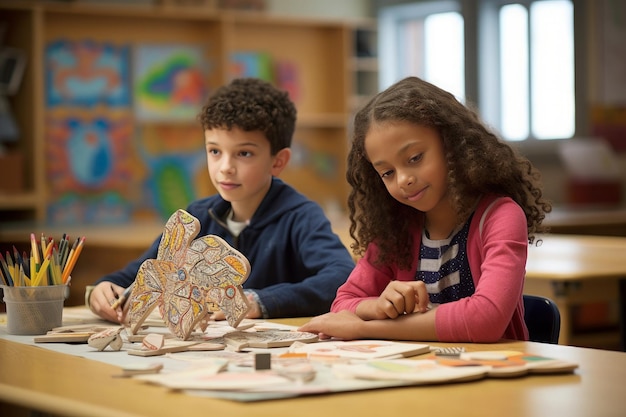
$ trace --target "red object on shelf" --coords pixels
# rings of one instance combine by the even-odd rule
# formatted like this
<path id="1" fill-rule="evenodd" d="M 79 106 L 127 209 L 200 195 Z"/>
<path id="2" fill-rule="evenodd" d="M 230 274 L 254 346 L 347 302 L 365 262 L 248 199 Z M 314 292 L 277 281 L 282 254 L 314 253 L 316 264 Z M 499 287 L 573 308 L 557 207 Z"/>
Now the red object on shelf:
<path id="1" fill-rule="evenodd" d="M 622 185 L 619 180 L 591 180 L 569 179 L 567 186 L 567 200 L 570 205 L 618 205 L 621 203 Z"/>

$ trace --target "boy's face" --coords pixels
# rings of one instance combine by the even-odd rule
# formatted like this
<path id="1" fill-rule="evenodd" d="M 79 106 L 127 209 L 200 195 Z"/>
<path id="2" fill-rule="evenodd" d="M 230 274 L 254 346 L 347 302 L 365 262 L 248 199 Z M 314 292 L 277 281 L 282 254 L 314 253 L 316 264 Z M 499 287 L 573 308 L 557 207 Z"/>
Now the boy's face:
<path id="1" fill-rule="evenodd" d="M 260 203 L 270 187 L 272 176 L 276 176 L 284 169 L 283 151 L 289 153 L 288 149 L 282 150 L 276 155 L 271 155 L 270 143 L 263 133 L 259 131 L 245 131 L 238 128 L 234 128 L 230 130 L 215 129 L 205 130 L 205 141 L 209 174 L 213 185 L 222 197 L 232 203 L 236 216 L 241 213 L 248 220 Z"/>

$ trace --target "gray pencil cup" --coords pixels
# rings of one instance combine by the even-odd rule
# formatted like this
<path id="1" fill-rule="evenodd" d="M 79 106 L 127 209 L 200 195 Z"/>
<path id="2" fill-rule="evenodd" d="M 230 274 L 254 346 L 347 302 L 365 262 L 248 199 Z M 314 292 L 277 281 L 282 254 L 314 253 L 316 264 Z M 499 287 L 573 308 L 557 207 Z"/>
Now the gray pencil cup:
<path id="1" fill-rule="evenodd" d="M 67 285 L 40 286 L 3 286 L 3 300 L 6 304 L 7 324 L 7 333 L 15 335 L 41 335 L 54 328 L 62 325 L 62 313 L 67 291 Z"/>

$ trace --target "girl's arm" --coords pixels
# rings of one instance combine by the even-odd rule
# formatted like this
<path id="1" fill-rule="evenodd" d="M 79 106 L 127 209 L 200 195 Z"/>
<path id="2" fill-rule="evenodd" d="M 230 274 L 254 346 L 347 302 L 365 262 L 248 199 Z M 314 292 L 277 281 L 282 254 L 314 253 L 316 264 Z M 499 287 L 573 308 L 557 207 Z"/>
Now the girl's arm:
<path id="1" fill-rule="evenodd" d="M 436 308 L 424 313 L 405 314 L 393 319 L 363 320 L 354 313 L 345 310 L 338 313 L 328 313 L 314 318 L 297 330 L 319 334 L 322 339 L 333 337 L 346 340 L 365 339 L 407 340 L 418 341 L 438 341 L 435 326 Z"/>
<path id="2" fill-rule="evenodd" d="M 454 302 L 439 305 L 436 323 L 437 333 L 441 341 L 458 341 L 484 343 L 494 342 L 504 337 L 522 339 L 524 329 L 522 299 L 528 243 L 526 219 L 521 207 L 508 198 L 502 198 L 487 212 L 481 232 L 475 224 L 471 226 L 468 242 L 468 252 L 475 288 L 474 294 Z M 475 216 L 476 224 L 481 216 Z"/>
<path id="3" fill-rule="evenodd" d="M 357 312 L 357 307 L 364 303 L 364 310 L 360 311 L 359 315 L 363 314 L 363 318 L 383 318 L 373 313 L 365 313 L 365 306 L 372 303 L 375 303 L 391 282 L 398 281 L 414 281 L 414 273 L 415 269 L 409 270 L 398 270 L 396 266 L 390 265 L 381 266 L 374 263 L 378 253 L 378 249 L 375 244 L 371 244 L 364 255 L 358 262 L 346 281 L 338 290 L 331 308 L 331 312 L 338 312 L 343 310 L 347 310 L 354 313 Z"/>

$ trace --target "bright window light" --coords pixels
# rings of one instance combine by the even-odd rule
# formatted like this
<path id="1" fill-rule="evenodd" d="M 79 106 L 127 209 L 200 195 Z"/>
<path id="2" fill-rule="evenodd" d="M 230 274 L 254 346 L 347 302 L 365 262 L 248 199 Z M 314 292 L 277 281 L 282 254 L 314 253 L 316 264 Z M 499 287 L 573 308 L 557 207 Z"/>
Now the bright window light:
<path id="1" fill-rule="evenodd" d="M 567 138 L 573 136 L 575 131 L 574 53 L 573 30 L 573 7 L 571 2 L 566 0 L 533 2 L 531 6 L 531 87 L 532 131 L 534 136 L 539 139 Z"/>
<path id="2" fill-rule="evenodd" d="M 381 69 L 380 80 L 380 90 L 384 89 L 399 80 L 408 76 L 418 76 L 450 92 L 461 101 L 465 101 L 465 50 L 464 19 L 460 11 L 459 1 L 431 1 L 411 3 L 383 8 L 379 16 L 379 57 Z"/>
<path id="3" fill-rule="evenodd" d="M 576 132 L 576 123 L 573 0 L 479 0 L 472 2 L 445 0 L 410 2 L 379 8 L 379 59 L 380 67 L 379 86 L 381 90 L 407 76 L 418 76 L 452 93 L 462 102 L 471 99 L 478 104 L 482 118 L 506 139 L 514 141 L 564 139 L 573 137 Z M 477 29 L 476 38 L 465 39 L 466 27 Z"/>
<path id="4" fill-rule="evenodd" d="M 500 111 L 502 135 L 509 140 L 524 140 L 530 137 L 541 139 L 557 139 L 573 137 L 575 129 L 573 13 L 571 0 L 548 0 L 531 2 L 530 10 L 520 4 L 511 4 L 501 7 L 499 15 L 500 47 Z"/>
<path id="5" fill-rule="evenodd" d="M 502 7 L 500 14 L 500 54 L 501 84 L 500 88 L 501 100 L 501 111 L 502 135 L 510 140 L 525 140 L 529 134 L 529 123 L 528 36 L 528 10 L 520 5 L 515 4 Z"/>
<path id="6" fill-rule="evenodd" d="M 429 15 L 424 21 L 425 42 L 424 53 L 424 78 L 428 81 L 449 92 L 456 96 L 459 100 L 464 101 L 465 96 L 464 49 L 464 24 L 462 16 L 456 12 L 449 12 Z"/>

